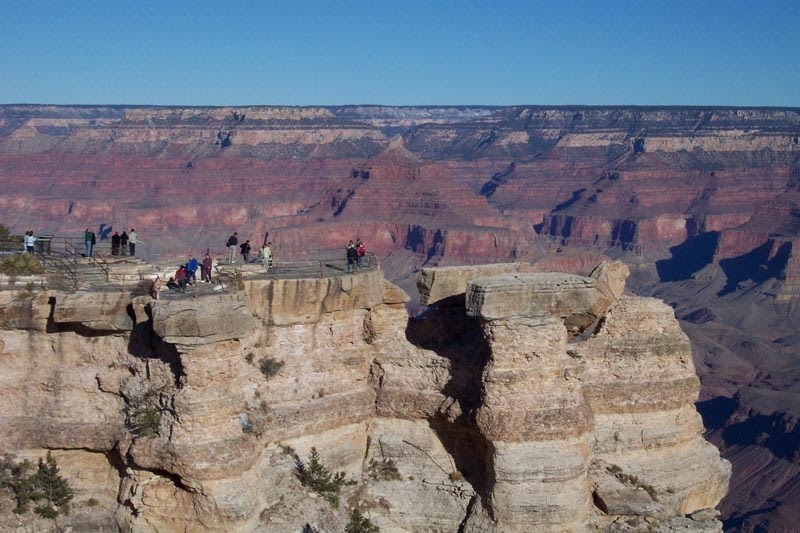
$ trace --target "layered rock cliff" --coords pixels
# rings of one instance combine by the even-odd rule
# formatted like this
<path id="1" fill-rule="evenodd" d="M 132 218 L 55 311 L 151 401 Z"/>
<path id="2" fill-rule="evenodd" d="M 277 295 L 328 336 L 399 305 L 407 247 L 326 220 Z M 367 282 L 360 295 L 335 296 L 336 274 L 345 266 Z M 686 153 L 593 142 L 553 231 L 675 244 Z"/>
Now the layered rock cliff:
<path id="1" fill-rule="evenodd" d="M 585 275 L 588 260 L 603 254 L 626 261 L 633 271 L 629 285 L 639 294 L 658 297 L 674 308 L 692 342 L 696 367 L 703 383 L 701 407 L 716 440 L 734 462 L 733 490 L 721 507 L 729 525 L 746 529 L 793 527 L 792 512 L 800 501 L 796 453 L 792 422 L 800 411 L 795 398 L 800 337 L 798 317 L 798 188 L 800 181 L 800 112 L 797 108 L 557 107 L 380 107 L 376 106 L 191 108 L 0 105 L 0 222 L 15 231 L 81 235 L 86 226 L 136 227 L 144 242 L 138 247 L 143 254 L 222 253 L 225 238 L 234 230 L 257 243 L 268 233 L 280 260 L 308 257 L 319 249 L 341 248 L 350 238 L 361 237 L 378 256 L 390 280 L 410 291 L 420 267 L 528 260 Z"/>
<path id="2" fill-rule="evenodd" d="M 699 390 L 688 343 L 669 307 L 653 299 L 623 295 L 626 266 L 606 263 L 589 277 L 537 272 L 526 264 L 430 270 L 419 281 L 430 310 L 424 318 L 410 319 L 404 305 L 409 297 L 376 271 L 335 278 L 305 279 L 245 279 L 243 290 L 198 296 L 170 295 L 159 300 L 120 292 L 0 291 L 0 398 L 0 450 L 17 458 L 35 458 L 50 450 L 77 493 L 72 514 L 61 523 L 78 529 L 299 531 L 307 524 L 322 531 L 342 531 L 350 508 L 359 507 L 384 531 L 460 531 L 671 530 L 720 531 L 714 514 L 701 510 L 715 506 L 726 492 L 730 467 L 702 437 L 702 425 L 693 405 Z M 313 446 L 326 464 L 357 483 L 344 490 L 341 507 L 334 506 L 298 482 L 296 460 L 306 461 Z M 3 529 L 46 529 L 53 523 L 7 512 L 10 493 L 1 493 L 0 519 Z"/>

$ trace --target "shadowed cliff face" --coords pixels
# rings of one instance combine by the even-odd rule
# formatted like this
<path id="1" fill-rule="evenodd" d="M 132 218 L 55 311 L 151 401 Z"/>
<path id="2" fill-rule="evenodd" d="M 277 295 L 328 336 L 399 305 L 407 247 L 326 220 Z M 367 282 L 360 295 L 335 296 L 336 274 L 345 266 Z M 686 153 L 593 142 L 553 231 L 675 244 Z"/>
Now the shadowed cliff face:
<path id="1" fill-rule="evenodd" d="M 623 258 L 632 266 L 631 288 L 641 294 L 657 296 L 673 306 L 691 338 L 705 398 L 737 396 L 737 416 L 720 421 L 720 429 L 756 415 L 775 420 L 794 416 L 794 407 L 773 399 L 792 390 L 798 372 L 792 363 L 800 353 L 796 310 L 800 284 L 800 256 L 796 253 L 800 223 L 800 109 L 517 107 L 431 108 L 351 107 L 315 108 L 171 108 L 0 106 L 0 222 L 21 233 L 31 228 L 40 233 L 81 233 L 86 226 L 136 227 L 144 254 L 224 253 L 224 240 L 233 230 L 259 244 L 268 232 L 279 260 L 304 257 L 317 249 L 342 248 L 350 238 L 361 237 L 380 258 L 388 277 L 409 290 L 420 267 L 541 258 L 563 269 L 581 273 L 587 252 Z M 793 453 L 754 439 L 736 440 L 732 494 L 722 510 L 748 527 L 766 523 L 779 528 L 781 512 L 764 503 L 758 513 L 736 487 L 754 476 L 744 463 L 757 455 L 763 477 Z M 781 483 L 763 484 L 762 502 L 786 499 Z M 784 425 L 776 423 L 770 433 L 774 443 Z"/>

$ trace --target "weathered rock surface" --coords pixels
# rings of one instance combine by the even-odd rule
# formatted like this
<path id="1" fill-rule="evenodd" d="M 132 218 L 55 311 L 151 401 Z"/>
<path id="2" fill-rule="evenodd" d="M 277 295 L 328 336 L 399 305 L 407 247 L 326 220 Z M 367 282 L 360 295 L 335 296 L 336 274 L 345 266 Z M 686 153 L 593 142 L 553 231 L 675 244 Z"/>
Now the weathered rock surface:
<path id="1" fill-rule="evenodd" d="M 713 531 L 718 521 L 695 511 L 715 506 L 726 491 L 730 467 L 701 436 L 702 424 L 692 404 L 699 388 L 687 340 L 666 304 L 623 295 L 625 268 L 609 262 L 594 277 L 530 272 L 531 265 L 515 265 L 516 272 L 487 276 L 495 267 L 428 273 L 431 293 L 452 299 L 455 285 L 468 293 L 465 306 L 444 306 L 409 320 L 403 292 L 374 272 L 328 279 L 246 280 L 243 291 L 202 295 L 170 295 L 159 300 L 125 294 L 50 293 L 5 300 L 0 307 L 0 401 L 0 449 L 19 458 L 34 457 L 52 448 L 77 493 L 76 512 L 63 522 L 77 529 L 116 527 L 133 531 L 193 530 L 300 531 L 306 523 L 322 531 L 342 531 L 351 507 L 359 507 L 386 531 L 494 531 L 637 530 L 632 521 L 661 530 Z M 324 463 L 357 483 L 343 488 L 341 507 L 335 507 L 296 479 L 295 455 L 306 462 L 314 447 Z M 0 525 L 42 528 L 29 514 L 15 519 L 0 506 Z"/>

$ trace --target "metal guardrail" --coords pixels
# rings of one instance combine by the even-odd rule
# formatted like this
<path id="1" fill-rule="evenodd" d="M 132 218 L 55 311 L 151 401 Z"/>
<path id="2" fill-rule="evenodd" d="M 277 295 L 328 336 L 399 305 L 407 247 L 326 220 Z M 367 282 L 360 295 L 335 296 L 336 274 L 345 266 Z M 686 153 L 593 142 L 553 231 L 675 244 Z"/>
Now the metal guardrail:
<path id="1" fill-rule="evenodd" d="M 379 261 L 373 253 L 367 252 L 361 261 L 350 268 L 346 258 L 342 258 L 340 254 L 321 254 L 315 259 L 310 259 L 286 261 L 278 261 L 274 259 L 269 268 L 264 268 L 260 261 L 256 261 L 247 263 L 219 264 L 215 267 L 218 275 L 227 276 L 236 271 L 244 278 L 251 279 L 255 278 L 274 279 L 278 278 L 285 279 L 318 278 L 333 277 L 380 269 Z M 261 267 L 261 271 L 256 267 Z"/>
<path id="2" fill-rule="evenodd" d="M 85 244 L 81 238 L 49 236 L 46 246 L 37 247 L 35 254 L 44 267 L 48 286 L 72 290 L 86 289 L 96 291 L 137 289 L 147 292 L 144 282 L 152 283 L 153 273 L 116 273 L 113 265 L 101 252 L 103 246 L 95 246 L 92 257 L 85 259 Z M 380 265 L 374 253 L 367 252 L 356 265 L 349 265 L 343 249 L 325 250 L 310 250 L 289 261 L 279 261 L 275 256 L 269 268 L 265 268 L 258 258 L 246 264 L 241 263 L 227 264 L 218 262 L 215 269 L 215 277 L 224 284 L 228 290 L 239 290 L 238 280 L 249 279 L 294 279 L 336 277 L 379 269 Z M 0 255 L 5 247 L 9 254 L 22 253 L 22 238 L 0 241 Z M 198 294 L 198 288 L 196 283 L 193 293 Z"/>

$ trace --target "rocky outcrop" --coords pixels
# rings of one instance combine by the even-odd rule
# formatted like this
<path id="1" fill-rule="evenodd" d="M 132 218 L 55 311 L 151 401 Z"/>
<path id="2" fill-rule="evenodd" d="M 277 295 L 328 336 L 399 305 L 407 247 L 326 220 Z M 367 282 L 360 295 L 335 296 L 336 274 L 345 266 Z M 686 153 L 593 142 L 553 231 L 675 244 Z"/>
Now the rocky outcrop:
<path id="1" fill-rule="evenodd" d="M 655 300 L 624 295 L 625 266 L 608 262 L 589 276 L 535 272 L 526 264 L 425 272 L 419 284 L 437 299 L 451 302 L 410 320 L 405 305 L 409 297 L 375 271 L 333 278 L 301 279 L 245 279 L 241 291 L 192 295 L 167 294 L 159 300 L 123 293 L 51 292 L 34 295 L 5 291 L 0 317 L 0 395 L 6 408 L 0 415 L 0 449 L 21 459 L 52 449 L 76 491 L 75 513 L 63 521 L 74 527 L 116 527 L 132 531 L 205 530 L 297 531 L 307 524 L 326 532 L 344 529 L 347 507 L 359 506 L 382 530 L 509 531 L 619 530 L 619 520 L 639 520 L 665 531 L 679 522 L 696 531 L 713 531 L 717 521 L 696 511 L 715 506 L 726 490 L 730 467 L 701 436 L 702 425 L 692 404 L 699 388 L 687 342 L 669 308 Z M 343 489 L 342 506 L 333 506 L 296 479 L 296 460 L 306 460 L 313 446 L 325 464 L 357 483 Z M 15 519 L 0 510 L 0 525 L 34 519 L 29 515 Z M 453 304 L 459 286 L 467 295 Z"/>

